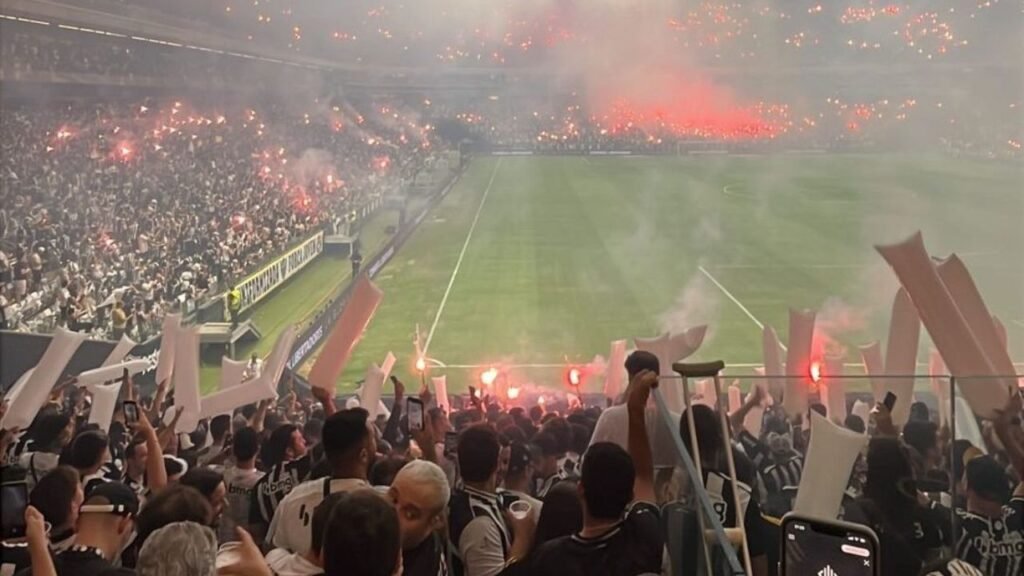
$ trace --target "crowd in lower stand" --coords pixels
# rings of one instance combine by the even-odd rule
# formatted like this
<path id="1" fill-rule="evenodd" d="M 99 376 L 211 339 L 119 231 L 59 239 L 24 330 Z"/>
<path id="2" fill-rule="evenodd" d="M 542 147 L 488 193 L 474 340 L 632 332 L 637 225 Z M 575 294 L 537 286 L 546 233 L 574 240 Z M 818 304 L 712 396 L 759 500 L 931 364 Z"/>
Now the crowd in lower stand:
<path id="1" fill-rule="evenodd" d="M 430 155 L 428 131 L 386 107 L 368 106 L 364 116 L 349 105 L 311 103 L 307 112 L 273 105 L 265 108 L 193 106 L 181 101 L 146 100 L 120 103 L 10 106 L 0 118 L 0 283 L 0 327 L 44 331 L 57 325 L 102 336 L 120 332 L 141 340 L 156 333 L 165 312 L 192 312 L 197 306 L 320 228 L 330 232 L 356 209 L 385 194 L 399 192 Z"/>
<path id="2" fill-rule="evenodd" d="M 405 385 L 395 379 L 393 404 L 374 419 L 361 407 L 338 409 L 331 394 L 314 388 L 313 398 L 299 399 L 295 392 L 204 421 L 190 434 L 174 434 L 178 419 L 165 383 L 143 399 L 129 381 L 107 432 L 91 423 L 88 394 L 73 386 L 59 386 L 24 435 L 3 431 L 3 484 L 27 483 L 26 537 L 10 533 L 0 549 L 3 574 L 277 575 L 428 576 L 696 574 L 700 531 L 694 528 L 695 492 L 650 396 L 659 383 L 657 357 L 636 351 L 624 363 L 631 382 L 623 396 L 602 406 L 538 404 L 525 407 L 477 393 L 440 406 L 425 384 L 415 399 L 426 407 L 422 429 L 409 423 Z M 840 515 L 872 528 L 880 539 L 881 573 L 887 576 L 930 574 L 1016 576 L 1024 569 L 1024 430 L 1021 426 L 1021 397 L 1016 395 L 994 421 L 984 421 L 984 446 L 950 438 L 921 402 L 913 404 L 910 421 L 898 430 L 885 403 L 877 403 L 867 421 L 853 414 L 841 424 L 871 438 L 851 477 Z M 754 575 L 775 574 L 779 558 L 778 518 L 791 510 L 804 468 L 809 436 L 803 416 L 789 417 L 756 386 L 741 407 L 728 414 L 731 442 L 726 441 L 716 409 L 696 402 L 672 423 L 687 450 L 702 467 L 703 483 L 725 528 L 743 526 Z M 745 429 L 747 413 L 760 406 L 766 410 L 761 431 Z M 679 548 L 672 542 L 674 521 L 682 521 Z M 691 445 L 691 423 L 699 445 Z M 733 480 L 742 497 L 733 499 Z"/>

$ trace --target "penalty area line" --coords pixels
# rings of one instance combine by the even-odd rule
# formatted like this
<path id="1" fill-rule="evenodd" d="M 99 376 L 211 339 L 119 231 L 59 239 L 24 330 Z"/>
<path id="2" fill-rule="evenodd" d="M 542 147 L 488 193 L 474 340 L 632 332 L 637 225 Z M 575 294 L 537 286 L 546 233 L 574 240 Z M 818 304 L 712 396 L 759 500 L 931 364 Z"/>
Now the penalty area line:
<path id="1" fill-rule="evenodd" d="M 434 335 L 456 279 L 483 209 L 485 205 L 499 169 L 502 163 L 503 158 L 499 158 L 495 166 L 481 200 L 470 227 L 438 309 L 430 329 L 421 354 L 426 358 Z"/>
<path id="2" fill-rule="evenodd" d="M 702 266 L 698 266 L 698 270 L 709 280 L 746 315 L 759 329 L 763 331 L 765 326 L 758 318 L 723 285 L 709 272 Z M 788 351 L 786 345 L 780 342 L 780 346 L 784 351 Z"/>
<path id="3" fill-rule="evenodd" d="M 702 266 L 698 266 L 698 270 L 709 280 L 728 298 L 748 316 L 759 329 L 763 330 L 765 326 L 757 317 L 752 314 L 748 308 L 744 305 L 709 272 Z"/>

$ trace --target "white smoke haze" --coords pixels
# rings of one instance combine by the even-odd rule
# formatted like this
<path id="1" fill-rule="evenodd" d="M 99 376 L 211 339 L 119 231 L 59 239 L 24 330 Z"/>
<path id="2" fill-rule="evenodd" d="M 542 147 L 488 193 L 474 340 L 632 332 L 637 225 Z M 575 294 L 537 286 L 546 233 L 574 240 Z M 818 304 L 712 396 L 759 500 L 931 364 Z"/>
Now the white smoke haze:
<path id="1" fill-rule="evenodd" d="M 323 182 L 329 176 L 337 178 L 338 172 L 333 155 L 325 150 L 317 149 L 307 149 L 298 157 L 288 163 L 287 168 L 291 180 L 304 186 L 308 186 L 316 181 Z"/>
<path id="2" fill-rule="evenodd" d="M 708 331 L 704 339 L 703 346 L 707 346 L 714 339 L 721 300 L 721 292 L 702 275 L 698 273 L 691 278 L 677 295 L 673 305 L 658 316 L 659 329 L 663 332 L 670 332 L 674 334 L 678 334 L 699 325 L 708 325 Z"/>
<path id="3" fill-rule="evenodd" d="M 842 340 L 848 340 L 850 336 L 860 333 L 869 327 L 869 309 L 862 306 L 853 305 L 836 296 L 830 296 L 824 302 L 818 311 L 815 326 L 816 340 L 819 336 L 826 340 L 825 347 L 827 352 L 831 355 L 847 355 L 848 349 L 837 341 Z"/>

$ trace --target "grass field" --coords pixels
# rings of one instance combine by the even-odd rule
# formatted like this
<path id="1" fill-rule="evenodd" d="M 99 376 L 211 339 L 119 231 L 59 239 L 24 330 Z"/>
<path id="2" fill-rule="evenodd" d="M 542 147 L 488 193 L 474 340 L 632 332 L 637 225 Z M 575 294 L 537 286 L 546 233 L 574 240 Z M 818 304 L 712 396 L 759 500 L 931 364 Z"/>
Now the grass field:
<path id="1" fill-rule="evenodd" d="M 513 370 L 516 379 L 559 387 L 563 364 L 608 354 L 609 341 L 709 323 L 709 335 L 696 357 L 742 366 L 761 363 L 760 324 L 772 325 L 785 337 L 788 307 L 821 309 L 820 325 L 847 347 L 883 338 L 897 281 L 871 246 L 898 241 L 920 228 L 933 255 L 957 251 L 969 265 L 991 308 L 1007 325 L 1014 357 L 1024 360 L 1024 261 L 1019 252 L 1024 243 L 1024 171 L 1015 165 L 934 157 L 820 155 L 767 157 L 605 158 L 566 157 L 479 159 L 376 280 L 386 298 L 338 385 L 341 392 L 351 390 L 370 362 L 380 362 L 390 349 L 400 358 L 397 373 L 413 381 L 413 332 L 419 323 L 431 358 L 448 367 L 433 370 L 449 375 L 449 390 L 460 391 L 489 363 L 548 366 Z M 272 300 L 310 297 L 282 292 Z M 855 348 L 847 359 L 859 362 Z"/>

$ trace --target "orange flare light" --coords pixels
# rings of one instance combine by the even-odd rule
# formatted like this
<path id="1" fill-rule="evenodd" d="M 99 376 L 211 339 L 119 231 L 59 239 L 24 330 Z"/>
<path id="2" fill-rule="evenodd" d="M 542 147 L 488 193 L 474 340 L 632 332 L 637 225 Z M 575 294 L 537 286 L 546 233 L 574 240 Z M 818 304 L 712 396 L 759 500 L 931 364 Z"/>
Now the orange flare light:
<path id="1" fill-rule="evenodd" d="M 573 367 L 568 370 L 567 375 L 567 379 L 569 384 L 573 387 L 578 387 L 582 384 L 583 376 L 582 372 L 578 367 Z"/>
<path id="2" fill-rule="evenodd" d="M 820 382 L 822 377 L 821 364 L 817 361 L 813 361 L 810 366 L 809 371 L 812 382 L 816 383 Z"/>
<path id="3" fill-rule="evenodd" d="M 511 400 L 517 400 L 520 395 L 521 389 L 518 387 L 510 387 L 508 390 L 508 398 Z"/>
<path id="4" fill-rule="evenodd" d="M 492 367 L 484 371 L 480 376 L 480 382 L 485 386 L 489 387 L 493 385 L 498 377 L 499 373 L 498 368 Z"/>
<path id="5" fill-rule="evenodd" d="M 416 361 L 415 367 L 417 371 L 422 372 L 426 371 L 426 361 L 423 357 L 419 357 Z"/>

